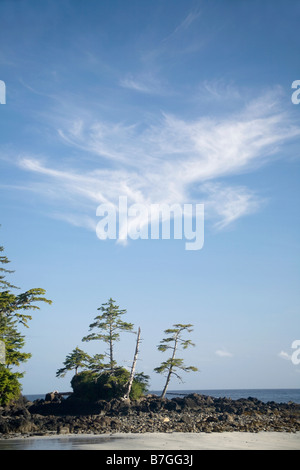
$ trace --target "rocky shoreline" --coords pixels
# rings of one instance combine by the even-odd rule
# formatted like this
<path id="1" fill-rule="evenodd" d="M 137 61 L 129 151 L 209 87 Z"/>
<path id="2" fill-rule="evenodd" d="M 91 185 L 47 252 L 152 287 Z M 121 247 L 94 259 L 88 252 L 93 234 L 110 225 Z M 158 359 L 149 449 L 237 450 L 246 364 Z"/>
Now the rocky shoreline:
<path id="1" fill-rule="evenodd" d="M 23 397 L 13 405 L 5 407 L 0 407 L 0 438 L 59 435 L 64 434 L 94 434 L 127 433 L 182 432 L 186 433 L 239 431 L 244 432 L 274 431 L 283 432 L 295 432 L 300 431 L 300 405 L 292 402 L 287 403 L 263 402 L 255 398 L 233 400 L 229 398 L 216 398 L 204 395 L 192 394 L 181 398 L 164 399 L 151 395 L 132 402 L 117 400 L 107 401 L 101 400 L 93 404 L 86 403 L 76 400 L 72 397 L 66 398 L 48 395 L 45 400 L 30 402 Z"/>

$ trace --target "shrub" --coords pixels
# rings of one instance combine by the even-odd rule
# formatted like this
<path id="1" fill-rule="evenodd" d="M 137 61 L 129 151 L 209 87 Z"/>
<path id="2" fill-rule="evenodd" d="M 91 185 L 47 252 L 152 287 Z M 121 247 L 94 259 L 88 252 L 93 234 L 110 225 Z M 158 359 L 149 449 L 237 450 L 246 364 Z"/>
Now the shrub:
<path id="1" fill-rule="evenodd" d="M 84 371 L 79 373 L 72 378 L 71 383 L 74 394 L 74 398 L 80 398 L 81 400 L 94 402 L 98 400 L 110 400 L 114 398 L 121 398 L 125 393 L 130 374 L 125 368 L 116 368 L 113 373 L 109 371 L 107 371 L 100 373 L 89 371 Z M 146 389 L 146 385 L 147 377 L 140 373 L 133 381 L 130 398 L 135 400 L 141 397 Z"/>
<path id="2" fill-rule="evenodd" d="M 137 400 L 147 392 L 148 386 L 149 376 L 142 374 L 144 373 L 138 373 L 140 374 L 136 374 L 133 381 L 131 390 L 130 394 L 130 398 L 133 400 Z"/>

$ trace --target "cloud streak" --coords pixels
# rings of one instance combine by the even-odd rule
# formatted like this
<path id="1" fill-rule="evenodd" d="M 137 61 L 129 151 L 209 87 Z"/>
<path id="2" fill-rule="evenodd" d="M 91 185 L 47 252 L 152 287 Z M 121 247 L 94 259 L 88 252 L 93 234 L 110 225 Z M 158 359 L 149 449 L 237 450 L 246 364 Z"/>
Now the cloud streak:
<path id="1" fill-rule="evenodd" d="M 119 196 L 127 196 L 129 203 L 153 204 L 158 203 L 205 203 L 205 217 L 211 221 L 217 229 L 223 229 L 241 217 L 259 210 L 263 201 L 252 189 L 242 185 L 232 185 L 226 179 L 252 171 L 271 161 L 282 144 L 300 135 L 300 129 L 289 122 L 288 116 L 281 111 L 267 95 L 251 103 L 241 111 L 225 118 L 202 117 L 191 121 L 166 113 L 146 124 L 107 123 L 83 112 L 84 119 L 64 119 L 57 131 L 66 152 L 68 148 L 79 150 L 83 158 L 69 166 L 61 165 L 47 157 L 43 160 L 33 155 L 20 156 L 18 163 L 22 169 L 39 176 L 43 184 L 37 183 L 35 189 L 46 195 L 55 189 L 56 197 L 60 197 L 65 209 L 70 209 L 70 214 L 65 217 L 68 222 L 75 220 L 78 226 L 79 214 L 74 212 L 75 205 L 83 210 L 83 221 L 87 215 L 85 209 L 94 210 L 99 203 L 110 203 L 117 206 Z M 91 220 L 85 225 L 90 228 Z"/>

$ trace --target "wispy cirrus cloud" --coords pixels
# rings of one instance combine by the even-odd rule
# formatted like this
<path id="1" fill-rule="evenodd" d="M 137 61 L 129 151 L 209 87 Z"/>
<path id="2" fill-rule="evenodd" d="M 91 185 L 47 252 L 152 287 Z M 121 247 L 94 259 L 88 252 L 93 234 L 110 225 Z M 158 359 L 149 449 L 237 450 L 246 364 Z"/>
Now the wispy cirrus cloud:
<path id="1" fill-rule="evenodd" d="M 226 227 L 243 216 L 257 211 L 264 201 L 253 189 L 243 185 L 233 185 L 230 178 L 255 170 L 272 159 L 280 146 L 292 138 L 300 135 L 300 128 L 293 125 L 289 119 L 268 95 L 252 102 L 239 112 L 221 119 L 217 117 L 201 117 L 192 121 L 166 113 L 161 114 L 146 125 L 138 122 L 131 124 L 105 122 L 83 111 L 82 118 L 65 118 L 56 129 L 67 154 L 68 148 L 75 149 L 84 157 L 69 165 L 64 158 L 61 163 L 50 157 L 43 160 L 33 155 L 20 156 L 18 163 L 20 168 L 39 176 L 40 182 L 31 183 L 32 189 L 40 192 L 46 197 L 52 192 L 55 198 L 60 198 L 63 209 L 60 216 L 71 223 L 78 224 L 82 213 L 82 224 L 91 229 L 93 222 L 87 218 L 87 207 L 94 212 L 97 205 L 104 202 L 117 205 L 119 196 L 126 195 L 131 203 L 139 202 L 144 204 L 201 202 L 205 204 L 205 215 L 218 230 Z"/>
<path id="2" fill-rule="evenodd" d="M 199 88 L 198 93 L 202 95 L 202 97 L 205 96 L 206 100 L 214 100 L 219 102 L 224 101 L 232 101 L 241 100 L 242 97 L 241 90 L 232 83 L 229 83 L 220 78 L 218 79 L 210 80 L 206 80 L 200 84 Z"/>
<path id="3" fill-rule="evenodd" d="M 200 11 L 194 10 L 187 13 L 180 23 L 176 25 L 172 31 L 160 40 L 158 41 L 156 46 L 152 49 L 148 49 L 142 53 L 140 58 L 141 62 L 141 71 L 128 74 L 119 80 L 119 86 L 140 93 L 155 95 L 168 95 L 173 94 L 168 83 L 162 81 L 160 73 L 164 63 L 164 56 L 168 56 L 175 52 L 176 56 L 180 52 L 186 54 L 189 50 L 194 53 L 199 47 L 199 41 L 186 44 L 184 36 L 196 21 L 200 15 Z"/>
<path id="4" fill-rule="evenodd" d="M 148 94 L 153 95 L 166 95 L 170 94 L 170 90 L 168 90 L 166 85 L 162 83 L 159 79 L 154 77 L 153 74 L 148 73 L 144 73 L 136 76 L 130 74 L 123 78 L 119 81 L 119 85 L 124 88 L 140 93 Z"/>
<path id="5" fill-rule="evenodd" d="M 147 93 L 153 93 L 155 90 L 148 84 L 144 82 L 144 84 L 141 80 L 133 78 L 132 76 L 127 76 L 129 77 L 123 78 L 120 82 L 120 86 L 121 86 L 125 88 L 131 89 L 138 92 Z"/>
<path id="6" fill-rule="evenodd" d="M 193 10 L 188 13 L 183 19 L 175 28 L 165 39 L 164 37 L 164 42 L 169 41 L 179 35 L 180 35 L 189 29 L 194 22 L 198 19 L 201 13 L 200 10 Z"/>

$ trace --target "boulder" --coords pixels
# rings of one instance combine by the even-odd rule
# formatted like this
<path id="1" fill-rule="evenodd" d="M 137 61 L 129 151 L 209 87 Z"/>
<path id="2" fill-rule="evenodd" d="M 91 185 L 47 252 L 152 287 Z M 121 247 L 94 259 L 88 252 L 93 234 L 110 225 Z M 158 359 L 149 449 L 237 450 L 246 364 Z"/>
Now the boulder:
<path id="1" fill-rule="evenodd" d="M 54 392 L 47 393 L 45 396 L 45 401 L 48 402 L 61 402 L 63 398 L 63 396 L 57 391 L 52 391 Z"/>

